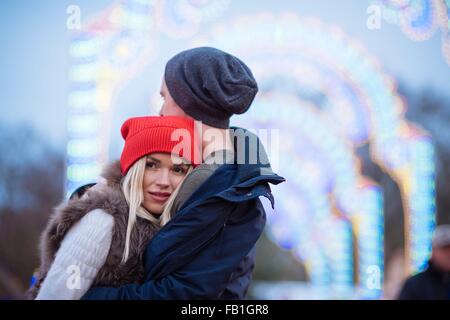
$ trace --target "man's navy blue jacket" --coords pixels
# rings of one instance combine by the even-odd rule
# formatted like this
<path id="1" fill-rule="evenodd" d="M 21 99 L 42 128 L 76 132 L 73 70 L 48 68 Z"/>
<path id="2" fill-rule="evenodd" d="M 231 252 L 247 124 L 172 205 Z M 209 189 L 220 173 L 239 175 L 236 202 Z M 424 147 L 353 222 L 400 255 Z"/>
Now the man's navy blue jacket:
<path id="1" fill-rule="evenodd" d="M 264 149 L 258 139 L 259 156 L 256 164 L 252 164 L 248 152 L 255 152 L 254 148 L 245 145 L 245 164 L 236 164 L 237 158 L 234 164 L 223 164 L 193 193 L 176 214 L 155 236 L 149 243 L 144 254 L 145 282 L 139 285 L 135 284 L 126 285 L 118 288 L 106 287 L 94 287 L 87 292 L 83 299 L 205 299 L 231 298 L 223 292 L 234 279 L 230 278 L 252 251 L 264 228 L 266 221 L 266 214 L 259 197 L 263 196 L 269 199 L 273 207 L 275 203 L 268 183 L 277 184 L 283 182 L 283 178 L 272 172 L 267 161 L 260 161 L 267 158 Z M 244 291 L 239 284 L 248 285 L 248 281 L 236 281 L 232 284 L 235 292 Z M 252 274 L 244 274 L 246 278 Z"/>

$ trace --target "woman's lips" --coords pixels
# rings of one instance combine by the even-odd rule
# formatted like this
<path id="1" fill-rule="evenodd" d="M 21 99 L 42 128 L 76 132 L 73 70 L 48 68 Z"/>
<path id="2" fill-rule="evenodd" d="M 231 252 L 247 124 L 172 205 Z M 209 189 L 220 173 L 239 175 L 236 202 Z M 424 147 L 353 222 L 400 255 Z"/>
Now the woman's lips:
<path id="1" fill-rule="evenodd" d="M 156 202 L 166 202 L 170 196 L 171 195 L 170 193 L 162 192 L 148 192 L 148 193 L 152 199 Z"/>

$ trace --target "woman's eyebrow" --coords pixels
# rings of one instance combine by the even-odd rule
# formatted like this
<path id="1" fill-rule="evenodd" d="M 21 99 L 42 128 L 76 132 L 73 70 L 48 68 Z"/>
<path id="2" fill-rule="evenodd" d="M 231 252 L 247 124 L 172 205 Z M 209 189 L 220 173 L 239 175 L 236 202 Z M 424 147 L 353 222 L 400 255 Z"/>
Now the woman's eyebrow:
<path id="1" fill-rule="evenodd" d="M 179 164 L 174 164 L 174 166 L 179 166 L 188 167 L 191 165 L 187 163 L 181 163 Z"/>
<path id="2" fill-rule="evenodd" d="M 160 163 L 161 161 L 157 159 L 150 156 L 147 156 L 147 160 L 149 160 L 153 161 L 157 163 Z"/>

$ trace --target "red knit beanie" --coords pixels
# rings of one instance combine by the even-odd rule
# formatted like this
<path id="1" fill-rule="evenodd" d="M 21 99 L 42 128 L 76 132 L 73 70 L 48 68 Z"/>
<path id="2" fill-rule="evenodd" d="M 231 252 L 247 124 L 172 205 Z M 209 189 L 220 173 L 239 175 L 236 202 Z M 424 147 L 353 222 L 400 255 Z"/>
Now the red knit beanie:
<path id="1" fill-rule="evenodd" d="M 121 127 L 121 132 L 122 136 L 125 140 L 125 144 L 122 152 L 120 161 L 122 174 L 125 175 L 130 167 L 138 160 L 144 156 L 151 153 L 160 152 L 174 154 L 187 160 L 194 166 L 200 164 L 201 160 L 196 135 L 195 136 L 194 120 L 186 118 L 173 116 L 146 116 L 144 117 L 136 117 L 126 120 Z"/>

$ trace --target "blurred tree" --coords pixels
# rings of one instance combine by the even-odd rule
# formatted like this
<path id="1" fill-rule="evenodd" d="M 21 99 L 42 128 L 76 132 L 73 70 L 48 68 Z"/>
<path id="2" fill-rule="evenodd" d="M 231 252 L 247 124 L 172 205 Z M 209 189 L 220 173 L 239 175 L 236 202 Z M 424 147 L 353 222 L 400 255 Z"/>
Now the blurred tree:
<path id="1" fill-rule="evenodd" d="M 37 134 L 32 128 L 22 124 L 14 127 L 5 125 L 0 126 L 0 184 L 0 298 L 15 298 L 27 288 L 34 269 L 38 266 L 39 260 L 38 245 L 40 235 L 45 226 L 52 209 L 63 198 L 63 180 L 64 164 L 62 154 L 48 145 L 43 137 Z"/>

